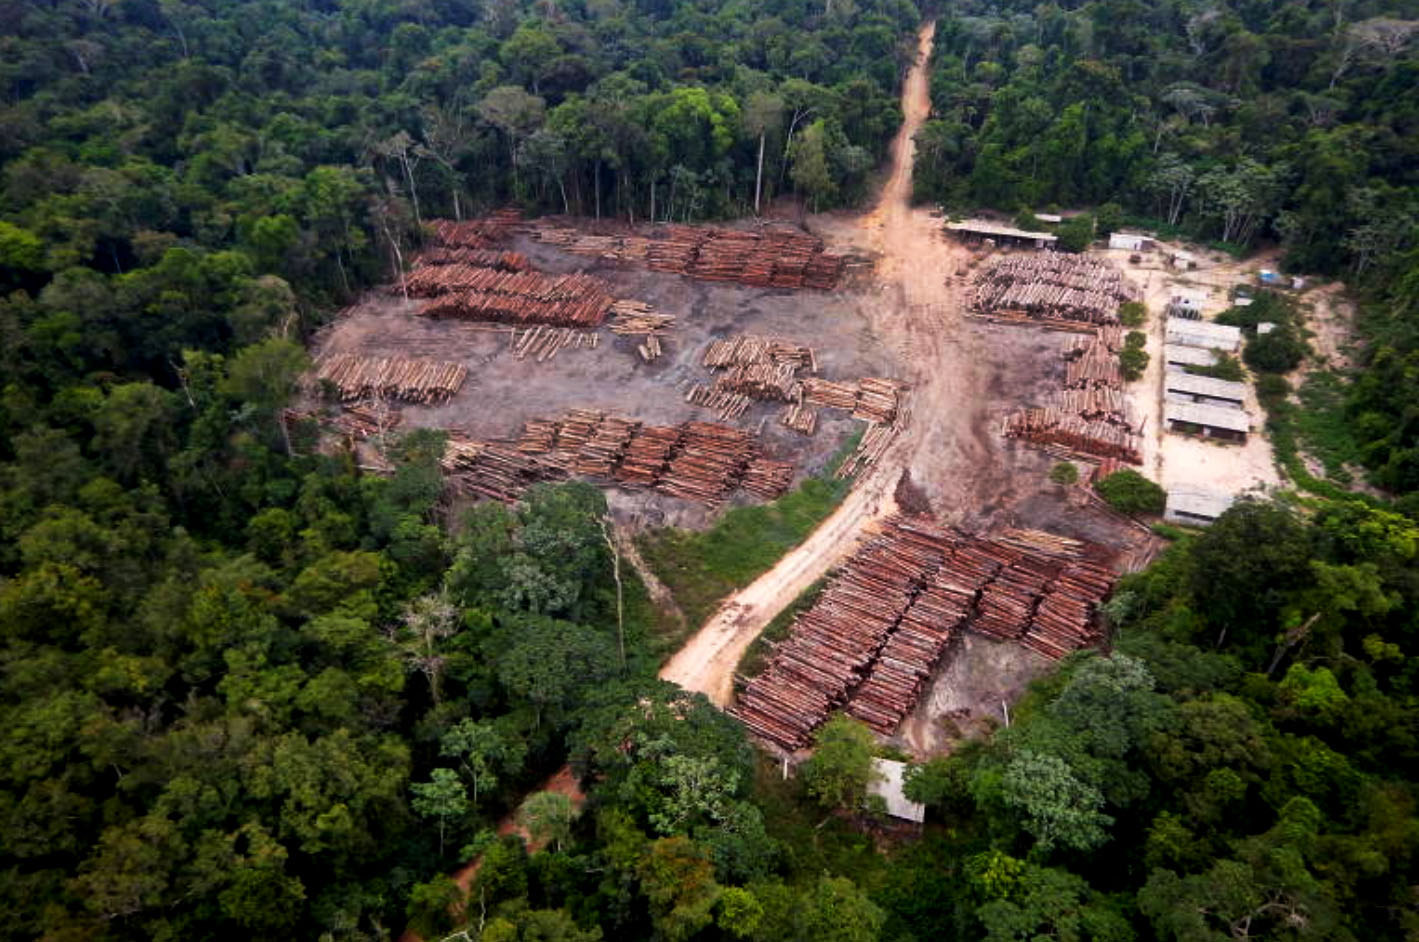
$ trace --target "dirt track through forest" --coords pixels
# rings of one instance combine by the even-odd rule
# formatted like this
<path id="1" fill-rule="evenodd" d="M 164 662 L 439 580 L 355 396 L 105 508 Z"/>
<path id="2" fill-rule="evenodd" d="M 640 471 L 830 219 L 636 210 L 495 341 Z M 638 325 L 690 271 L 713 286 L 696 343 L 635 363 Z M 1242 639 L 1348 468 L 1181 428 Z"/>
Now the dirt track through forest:
<path id="1" fill-rule="evenodd" d="M 962 329 L 962 299 L 946 276 L 964 261 L 961 251 L 943 240 L 940 222 L 925 209 L 911 207 L 914 136 L 929 115 L 928 70 L 935 27 L 934 21 L 920 29 L 917 57 L 903 85 L 904 122 L 892 144 L 892 167 L 875 208 L 855 221 L 853 237 L 878 256 L 877 276 L 882 288 L 882 303 L 873 306 L 872 329 L 894 354 L 913 389 L 910 401 L 913 416 L 886 455 L 860 480 L 838 508 L 807 539 L 756 580 L 727 600 L 713 618 L 663 667 L 660 677 L 704 694 L 721 708 L 731 700 L 735 668 L 748 647 L 775 616 L 848 555 L 875 523 L 895 511 L 894 490 L 903 470 L 910 469 L 914 481 L 923 482 L 946 506 L 936 508 L 942 518 L 959 520 L 986 496 L 978 493 L 992 446 L 984 430 L 983 393 L 972 332 Z"/>

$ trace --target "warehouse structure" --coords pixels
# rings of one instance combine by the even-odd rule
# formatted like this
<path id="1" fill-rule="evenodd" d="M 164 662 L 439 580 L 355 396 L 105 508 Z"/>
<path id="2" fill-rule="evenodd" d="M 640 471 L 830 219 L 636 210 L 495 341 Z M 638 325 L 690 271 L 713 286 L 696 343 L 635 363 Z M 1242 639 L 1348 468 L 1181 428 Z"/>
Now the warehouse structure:
<path id="1" fill-rule="evenodd" d="M 1169 371 L 1181 371 L 1189 367 L 1209 367 L 1217 364 L 1217 356 L 1215 351 L 1209 348 L 1196 347 L 1173 343 L 1167 343 L 1164 348 L 1164 362 Z"/>
<path id="2" fill-rule="evenodd" d="M 1170 401 L 1193 403 L 1239 409 L 1244 408 L 1246 387 L 1244 383 L 1191 374 L 1184 371 L 1167 371 L 1164 380 L 1165 394 Z"/>
<path id="3" fill-rule="evenodd" d="M 989 239 L 999 244 L 1039 248 L 1050 248 L 1057 240 L 1057 236 L 1049 233 L 1023 230 L 1014 227 L 985 220 L 964 220 L 959 222 L 948 223 L 945 228 L 968 241 L 975 242 Z"/>
<path id="4" fill-rule="evenodd" d="M 1166 427 L 1171 431 L 1187 434 L 1200 434 L 1209 438 L 1240 443 L 1245 441 L 1250 430 L 1249 415 L 1240 409 L 1222 406 L 1180 402 L 1169 400 L 1164 403 L 1164 419 Z"/>
<path id="5" fill-rule="evenodd" d="M 1167 523 L 1196 526 L 1209 525 L 1234 504 L 1234 499 L 1231 495 L 1202 488 L 1190 487 L 1176 487 L 1168 491 L 1164 518 Z"/>
<path id="6" fill-rule="evenodd" d="M 1195 321 L 1169 317 L 1166 330 L 1166 343 L 1177 344 L 1234 353 L 1240 349 L 1242 336 L 1240 328 L 1203 321 Z"/>

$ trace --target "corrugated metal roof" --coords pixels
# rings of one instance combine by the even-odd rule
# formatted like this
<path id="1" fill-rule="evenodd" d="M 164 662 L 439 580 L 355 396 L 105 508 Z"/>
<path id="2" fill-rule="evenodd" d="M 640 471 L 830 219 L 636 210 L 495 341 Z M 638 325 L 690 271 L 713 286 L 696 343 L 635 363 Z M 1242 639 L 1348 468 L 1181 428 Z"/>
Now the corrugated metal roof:
<path id="1" fill-rule="evenodd" d="M 1165 422 L 1177 421 L 1246 433 L 1250 428 L 1249 416 L 1242 410 L 1220 406 L 1166 401 L 1164 405 L 1164 414 Z"/>
<path id="2" fill-rule="evenodd" d="M 1238 382 L 1180 372 L 1169 372 L 1165 379 L 1165 390 L 1236 401 L 1240 403 L 1245 401 L 1246 384 Z"/>
<path id="3" fill-rule="evenodd" d="M 898 761 L 878 758 L 873 760 L 874 771 L 881 777 L 869 783 L 868 790 L 870 794 L 879 795 L 884 799 L 888 813 L 895 817 L 919 823 L 925 820 L 925 805 L 908 800 L 903 793 L 903 777 L 906 767 L 905 763 Z"/>
<path id="4" fill-rule="evenodd" d="M 1165 341 L 1172 343 L 1231 351 L 1240 346 L 1241 332 L 1239 328 L 1205 321 L 1197 321 L 1174 318 L 1168 318 Z"/>
<path id="5" fill-rule="evenodd" d="M 1170 343 L 1165 345 L 1164 356 L 1165 362 L 1169 364 L 1182 364 L 1200 366 L 1213 366 L 1217 361 L 1216 353 L 1211 349 Z"/>
<path id="6" fill-rule="evenodd" d="M 1168 490 L 1165 517 L 1177 514 L 1184 514 L 1211 519 L 1215 519 L 1232 506 L 1235 500 L 1232 495 L 1200 488 L 1188 487 L 1179 487 Z"/>
<path id="7" fill-rule="evenodd" d="M 1000 236 L 1053 242 L 1057 240 L 1057 236 L 1049 233 L 1028 231 L 983 220 L 964 220 L 966 221 L 948 223 L 946 228 L 953 231 L 966 232 L 990 236 Z"/>

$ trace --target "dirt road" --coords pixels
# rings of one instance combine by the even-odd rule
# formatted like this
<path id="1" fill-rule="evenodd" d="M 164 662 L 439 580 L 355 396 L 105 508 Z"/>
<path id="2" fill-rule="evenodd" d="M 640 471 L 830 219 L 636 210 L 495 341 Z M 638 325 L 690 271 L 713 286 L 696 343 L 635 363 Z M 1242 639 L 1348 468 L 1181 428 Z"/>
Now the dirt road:
<path id="1" fill-rule="evenodd" d="M 804 541 L 754 582 L 727 600 L 720 610 L 662 669 L 661 677 L 707 695 L 718 706 L 729 704 L 734 670 L 747 647 L 779 612 L 850 553 L 874 523 L 895 511 L 894 487 L 906 468 L 938 503 L 938 516 L 958 520 L 991 496 L 980 492 L 993 445 L 985 430 L 984 396 L 972 331 L 961 329 L 961 299 L 946 277 L 963 261 L 960 250 L 942 240 L 940 222 L 925 209 L 911 207 L 914 136 L 929 115 L 928 69 L 935 27 L 934 21 L 920 29 L 917 59 L 904 82 L 902 104 L 905 120 L 892 145 L 892 167 L 874 210 L 856 219 L 845 237 L 877 255 L 882 302 L 872 306 L 871 329 L 896 355 L 902 377 L 912 382 L 911 408 L 913 416 L 883 459 L 854 488 L 837 510 Z"/>

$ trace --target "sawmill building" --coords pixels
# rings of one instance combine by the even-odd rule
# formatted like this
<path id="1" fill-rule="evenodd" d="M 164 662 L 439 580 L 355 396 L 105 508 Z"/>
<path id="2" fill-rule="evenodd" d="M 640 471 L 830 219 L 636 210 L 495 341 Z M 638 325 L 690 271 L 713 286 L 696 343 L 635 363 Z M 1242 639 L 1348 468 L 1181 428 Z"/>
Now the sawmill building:
<path id="1" fill-rule="evenodd" d="M 1169 400 L 1240 409 L 1244 406 L 1246 387 L 1244 383 L 1191 374 L 1180 371 L 1168 371 L 1165 375 L 1165 394 Z"/>
<path id="2" fill-rule="evenodd" d="M 1238 408 L 1174 401 L 1170 399 L 1164 403 L 1164 420 L 1167 428 L 1171 431 L 1187 434 L 1200 434 L 1213 439 L 1235 442 L 1245 442 L 1250 429 L 1249 416 Z"/>
<path id="3" fill-rule="evenodd" d="M 946 228 L 968 242 L 991 240 L 1000 245 L 1010 245 L 1035 248 L 1050 248 L 1057 240 L 1057 236 L 1050 233 L 1029 231 L 984 220 L 965 220 L 946 224 Z"/>

